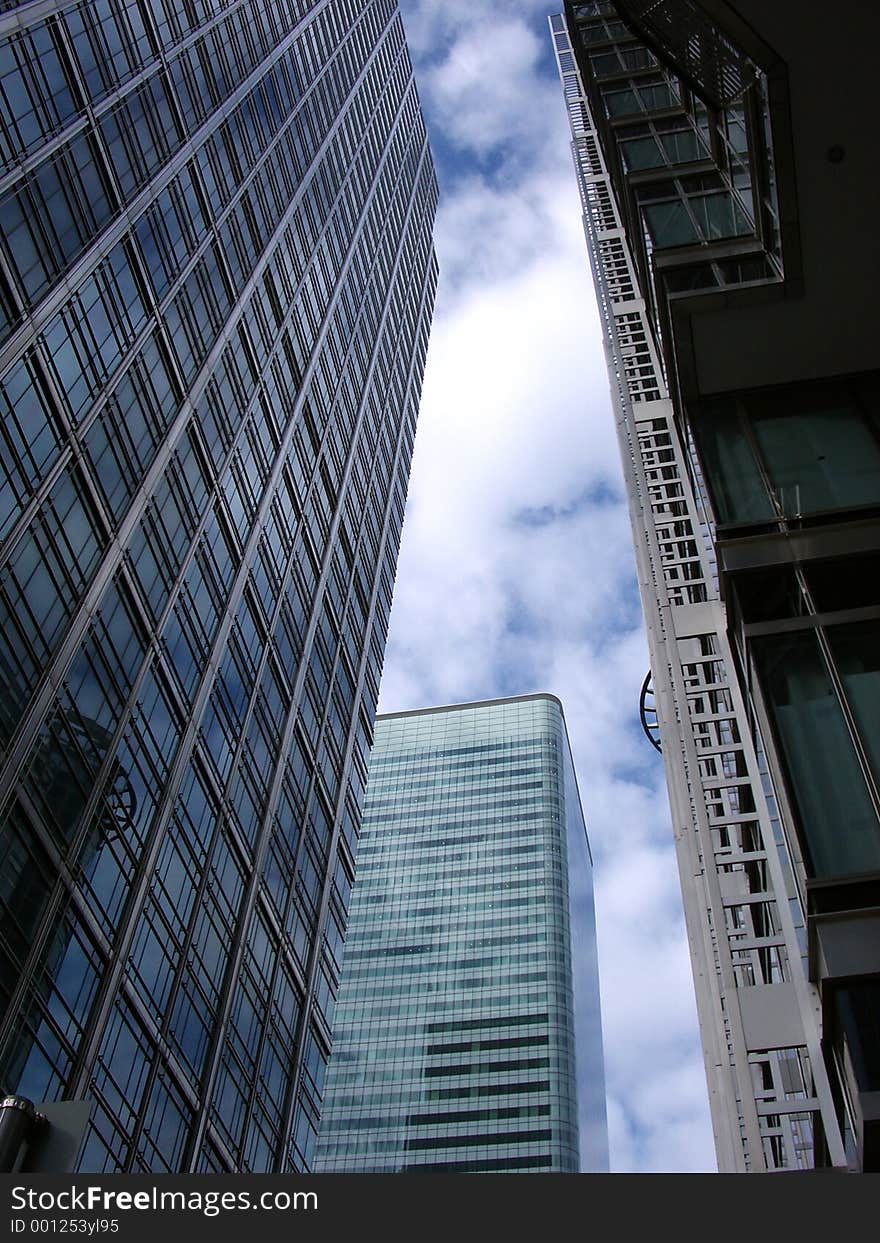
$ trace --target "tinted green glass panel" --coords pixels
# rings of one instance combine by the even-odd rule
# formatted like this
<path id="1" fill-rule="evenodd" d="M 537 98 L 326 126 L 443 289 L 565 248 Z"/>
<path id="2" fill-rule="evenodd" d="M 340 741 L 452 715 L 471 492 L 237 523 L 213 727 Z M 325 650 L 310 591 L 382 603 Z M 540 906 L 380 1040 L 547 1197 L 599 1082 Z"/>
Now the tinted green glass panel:
<path id="1" fill-rule="evenodd" d="M 607 1147 L 590 860 L 577 790 L 558 704 L 547 697 L 535 697 L 379 718 L 369 776 L 317 1161 L 319 1172 L 577 1170 L 580 1129 L 582 1169 L 606 1169 Z M 575 1097 L 574 1047 L 577 1046 L 579 1101 Z"/>
<path id="2" fill-rule="evenodd" d="M 811 872 L 822 878 L 880 869 L 880 828 L 837 695 L 823 661 L 815 632 L 800 632 L 752 640 L 755 659 L 789 780 L 789 794 L 797 808 Z"/>
<path id="3" fill-rule="evenodd" d="M 667 108 L 674 106 L 678 101 L 673 89 L 667 82 L 658 84 L 639 87 L 639 94 L 643 107 L 648 110 Z"/>
<path id="4" fill-rule="evenodd" d="M 756 413 L 753 419 L 754 435 L 785 513 L 794 514 L 880 503 L 880 442 L 860 411 L 845 401 L 830 399 L 824 408 L 790 412 L 785 409 Z"/>
<path id="5" fill-rule="evenodd" d="M 723 192 L 698 197 L 690 199 L 690 206 L 693 212 L 704 240 L 709 241 L 751 233 L 753 229 L 751 222 L 741 206 L 731 194 Z"/>
<path id="6" fill-rule="evenodd" d="M 719 523 L 732 523 L 767 520 L 773 516 L 773 511 L 752 450 L 734 406 L 722 403 L 702 409 L 694 424 L 703 468 L 711 493 L 716 517 Z"/>
<path id="7" fill-rule="evenodd" d="M 880 983 L 876 979 L 859 981 L 834 989 L 832 994 L 836 1020 L 840 1031 L 846 1042 L 859 1088 L 865 1092 L 880 1092 Z"/>
<path id="8" fill-rule="evenodd" d="M 611 117 L 640 111 L 640 106 L 635 91 L 631 89 L 606 93 L 605 98 L 606 110 Z"/>
<path id="9" fill-rule="evenodd" d="M 678 200 L 670 202 L 658 203 L 647 205 L 644 209 L 644 216 L 656 249 L 691 244 L 701 240 L 695 224 L 683 201 Z"/>
<path id="10" fill-rule="evenodd" d="M 664 150 L 668 163 L 672 164 L 692 161 L 705 157 L 706 152 L 695 131 L 684 130 L 661 135 L 660 140 Z"/>
<path id="11" fill-rule="evenodd" d="M 880 782 L 880 622 L 873 620 L 850 625 L 829 627 L 828 636 L 849 705 L 857 722 L 860 738 L 876 779 Z"/>
<path id="12" fill-rule="evenodd" d="M 620 143 L 620 149 L 625 168 L 630 171 L 663 166 L 665 162 L 663 155 L 654 136 L 632 139 Z"/>

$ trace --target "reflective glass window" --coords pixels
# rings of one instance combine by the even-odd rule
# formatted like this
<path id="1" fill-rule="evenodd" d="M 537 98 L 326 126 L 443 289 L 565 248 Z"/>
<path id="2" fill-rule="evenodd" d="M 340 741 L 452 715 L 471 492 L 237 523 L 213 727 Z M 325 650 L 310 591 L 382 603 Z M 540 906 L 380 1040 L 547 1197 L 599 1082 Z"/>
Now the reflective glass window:
<path id="1" fill-rule="evenodd" d="M 812 875 L 829 877 L 880 869 L 880 829 L 838 696 L 822 656 L 816 634 L 810 630 L 764 637 L 751 641 L 762 686 L 789 780 L 789 791 L 797 809 Z M 860 635 L 845 654 L 856 700 L 864 710 L 864 687 L 876 688 L 876 671 L 859 668 Z M 876 749 L 876 708 L 872 708 L 875 728 L 873 745 Z"/>

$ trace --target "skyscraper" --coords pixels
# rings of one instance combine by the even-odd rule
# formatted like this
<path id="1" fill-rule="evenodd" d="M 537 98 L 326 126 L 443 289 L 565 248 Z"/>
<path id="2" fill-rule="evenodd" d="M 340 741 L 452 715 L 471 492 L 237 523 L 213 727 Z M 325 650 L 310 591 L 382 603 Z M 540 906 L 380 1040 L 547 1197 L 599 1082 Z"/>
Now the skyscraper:
<path id="1" fill-rule="evenodd" d="M 4 861 L 0 894 L 0 1087 L 33 1099 L 88 1098 L 93 1106 L 79 1166 L 86 1170 L 301 1171 L 312 1160 L 342 940 L 436 277 L 431 235 L 437 188 L 397 7 L 393 0 L 268 0 L 1 6 L 0 21 L 0 302 L 0 387 L 4 438 L 0 487 L 0 836 Z"/>
<path id="2" fill-rule="evenodd" d="M 834 13 L 786 0 L 768 6 L 755 0 L 592 0 L 551 19 L 599 303 L 605 330 L 653 669 L 643 696 L 643 722 L 665 759 L 720 1167 L 724 1170 L 814 1168 L 880 1169 L 880 932 L 877 879 L 880 869 L 880 575 L 880 409 L 874 321 L 878 278 L 872 196 L 874 165 L 864 120 L 871 112 L 878 21 L 872 6 L 852 5 Z"/>
<path id="3" fill-rule="evenodd" d="M 607 1142 L 591 860 L 561 705 L 550 695 L 536 695 L 379 716 L 369 778 L 316 1168 L 320 1172 L 570 1172 L 607 1169 Z"/>

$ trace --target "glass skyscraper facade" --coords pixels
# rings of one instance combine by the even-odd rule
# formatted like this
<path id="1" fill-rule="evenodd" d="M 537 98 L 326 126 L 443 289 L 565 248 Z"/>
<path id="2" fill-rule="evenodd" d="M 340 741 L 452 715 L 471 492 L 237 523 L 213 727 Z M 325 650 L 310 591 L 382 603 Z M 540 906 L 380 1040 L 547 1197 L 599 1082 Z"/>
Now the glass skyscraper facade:
<path id="1" fill-rule="evenodd" d="M 390 0 L 172 0 L 59 3 L 0 6 L 0 387 L 3 444 L 0 480 L 0 1088 L 37 1100 L 88 1099 L 93 1109 L 79 1164 L 86 1171 L 293 1171 L 312 1163 L 338 970 L 436 277 L 431 237 L 437 189 L 397 6 Z"/>
<path id="2" fill-rule="evenodd" d="M 651 655 L 654 714 L 644 721 L 666 764 L 719 1161 L 721 1170 L 880 1169 L 880 376 L 877 370 L 875 168 L 870 151 L 878 22 L 874 6 L 848 5 L 833 15 L 795 0 L 566 0 L 565 13 L 551 19 L 599 305 L 602 314 Z"/>
<path id="3" fill-rule="evenodd" d="M 591 860 L 561 706 L 552 695 L 535 695 L 383 716 L 377 720 L 334 1034 L 316 1168 L 317 1172 L 570 1172 L 607 1170 L 607 1142 Z"/>

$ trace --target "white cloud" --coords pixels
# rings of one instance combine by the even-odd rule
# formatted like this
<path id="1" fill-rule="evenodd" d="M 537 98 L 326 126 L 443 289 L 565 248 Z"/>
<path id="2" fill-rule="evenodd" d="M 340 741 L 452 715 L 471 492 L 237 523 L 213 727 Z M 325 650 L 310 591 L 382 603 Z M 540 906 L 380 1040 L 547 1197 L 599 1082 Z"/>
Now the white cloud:
<path id="1" fill-rule="evenodd" d="M 445 53 L 455 40 L 472 29 L 482 27 L 489 35 L 511 15 L 515 21 L 531 18 L 544 22 L 548 7 L 545 0 L 520 0 L 516 5 L 508 5 L 504 16 L 500 15 L 497 0 L 402 0 L 400 7 L 404 17 L 409 47 L 417 60 L 423 63 Z"/>
<path id="2" fill-rule="evenodd" d="M 515 19 L 499 22 L 469 25 L 450 46 L 447 56 L 429 69 L 425 79 L 426 101 L 444 129 L 444 137 L 455 146 L 484 158 L 502 145 L 508 159 L 521 154 L 521 143 L 538 146 L 547 141 L 546 130 L 540 125 L 542 108 L 535 106 L 553 87 L 536 73 L 543 47 L 537 35 L 522 21 Z"/>
<path id="3" fill-rule="evenodd" d="M 441 204 L 436 234 L 441 280 L 426 374 L 380 704 L 388 711 L 539 690 L 556 692 L 565 706 L 594 857 L 612 1170 L 714 1169 L 714 1156 L 669 815 L 660 762 L 641 733 L 636 709 L 647 657 L 635 587 L 632 546 L 602 347 L 559 88 L 555 81 L 545 5 L 523 0 L 500 8 L 486 0 L 413 0 L 402 5 L 432 142 L 440 157 Z"/>

